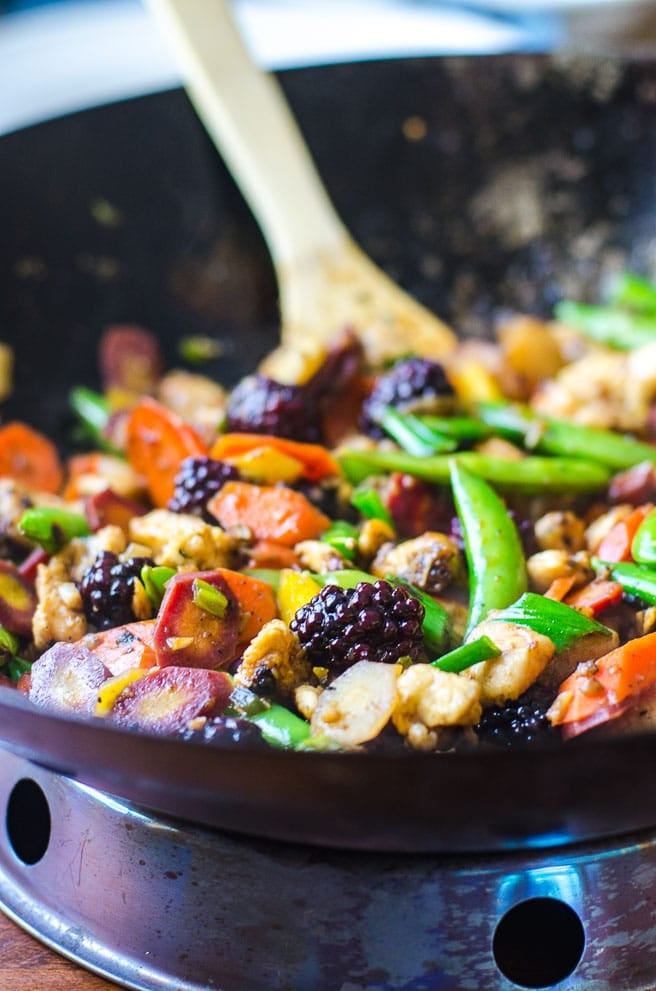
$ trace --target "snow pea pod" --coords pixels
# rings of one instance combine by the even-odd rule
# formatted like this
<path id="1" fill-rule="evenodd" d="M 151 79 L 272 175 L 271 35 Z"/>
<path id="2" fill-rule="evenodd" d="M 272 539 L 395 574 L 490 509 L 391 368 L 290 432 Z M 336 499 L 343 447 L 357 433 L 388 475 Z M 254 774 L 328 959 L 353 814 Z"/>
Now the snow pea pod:
<path id="1" fill-rule="evenodd" d="M 450 484 L 450 463 L 454 459 L 465 468 L 498 488 L 529 493 L 580 492 L 593 492 L 605 488 L 610 478 L 610 471 L 604 466 L 589 460 L 570 458 L 529 457 L 513 461 L 472 452 L 463 452 L 456 455 L 438 455 L 418 458 L 401 451 L 389 450 L 354 450 L 344 449 L 338 459 L 348 480 L 356 485 L 368 477 L 394 471 L 401 472 L 435 484 Z"/>
<path id="2" fill-rule="evenodd" d="M 501 651 L 488 637 L 484 636 L 460 646 L 432 662 L 431 666 L 450 673 L 459 673 L 476 664 L 499 656 Z"/>
<path id="3" fill-rule="evenodd" d="M 656 341 L 656 314 L 636 314 L 617 308 L 598 306 L 566 300 L 559 303 L 555 308 L 556 319 L 584 335 L 598 342 L 619 350 L 632 350 Z"/>
<path id="4" fill-rule="evenodd" d="M 631 272 L 621 272 L 613 281 L 608 294 L 607 302 L 612 306 L 622 307 L 648 314 L 656 314 L 656 284 Z"/>
<path id="5" fill-rule="evenodd" d="M 611 635 L 611 630 L 584 614 L 562 602 L 528 591 L 516 602 L 490 619 L 495 622 L 508 622 L 524 626 L 551 639 L 558 651 L 566 649 L 579 639 L 591 633 Z"/>
<path id="6" fill-rule="evenodd" d="M 390 408 L 383 415 L 380 420 L 380 425 L 387 434 L 398 443 L 401 448 L 411 454 L 418 456 L 424 456 L 453 451 L 458 447 L 458 441 L 436 431 L 411 414 L 402 414 Z"/>
<path id="7" fill-rule="evenodd" d="M 503 501 L 486 481 L 465 469 L 455 457 L 451 463 L 451 483 L 456 508 L 462 528 L 469 573 L 470 599 L 467 634 L 494 609 L 503 609 L 511 605 L 526 591 L 527 583 L 526 563 L 519 535 Z"/>
<path id="8" fill-rule="evenodd" d="M 637 564 L 624 562 L 614 565 L 609 562 L 610 577 L 621 585 L 627 593 L 637 596 L 649 605 L 656 605 L 656 571 Z M 605 562 L 593 561 L 594 566 L 603 566 Z"/>
<path id="9" fill-rule="evenodd" d="M 656 464 L 656 447 L 604 429 L 581 426 L 565 421 L 536 415 L 528 406 L 503 402 L 486 402 L 479 404 L 478 412 L 484 422 L 507 439 L 520 443 L 542 453 L 575 458 L 582 458 L 602 464 L 613 470 L 625 469 L 644 461 Z"/>
<path id="10" fill-rule="evenodd" d="M 28 509 L 24 512 L 19 521 L 19 528 L 30 540 L 39 545 L 49 554 L 54 554 L 75 537 L 84 537 L 89 536 L 91 532 L 86 520 L 81 514 L 62 508 L 54 508 L 41 506 Z"/>
<path id="11" fill-rule="evenodd" d="M 641 564 L 656 565 L 656 510 L 651 510 L 644 519 L 638 528 L 633 539 L 631 547 L 631 554 L 635 561 Z"/>
<path id="12" fill-rule="evenodd" d="M 273 704 L 268 708 L 249 717 L 252 722 L 259 726 L 265 740 L 271 745 L 286 748 L 294 748 L 305 742 L 310 735 L 310 724 L 281 705 Z"/>

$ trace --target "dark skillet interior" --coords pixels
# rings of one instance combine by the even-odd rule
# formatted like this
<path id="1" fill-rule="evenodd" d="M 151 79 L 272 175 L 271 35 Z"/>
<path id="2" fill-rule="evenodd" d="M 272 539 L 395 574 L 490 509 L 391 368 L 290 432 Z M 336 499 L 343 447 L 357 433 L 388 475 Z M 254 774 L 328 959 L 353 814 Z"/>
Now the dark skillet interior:
<path id="1" fill-rule="evenodd" d="M 516 57 L 366 63 L 287 72 L 281 79 L 336 206 L 359 242 L 393 277 L 464 333 L 484 335 L 506 308 L 545 313 L 561 295 L 595 298 L 606 274 L 625 265 L 653 272 L 656 188 L 656 64 Z M 98 333 L 110 322 L 140 322 L 160 333 L 169 365 L 177 363 L 177 341 L 188 334 L 211 334 L 225 341 L 225 353 L 209 371 L 230 384 L 254 366 L 276 340 L 275 282 L 258 230 L 182 93 L 175 91 L 89 111 L 5 137 L 0 143 L 0 335 L 17 349 L 16 391 L 4 415 L 24 417 L 67 443 L 67 390 L 75 383 L 97 385 L 95 356 Z M 620 833 L 656 823 L 656 790 L 650 768 L 656 754 L 654 738 L 574 744 L 563 750 L 397 757 L 228 751 L 148 737 L 43 714 L 4 690 L 0 695 L 0 733 L 35 760 L 156 810 L 200 823 L 283 839 L 366 849 L 403 850 L 489 850 Z"/>

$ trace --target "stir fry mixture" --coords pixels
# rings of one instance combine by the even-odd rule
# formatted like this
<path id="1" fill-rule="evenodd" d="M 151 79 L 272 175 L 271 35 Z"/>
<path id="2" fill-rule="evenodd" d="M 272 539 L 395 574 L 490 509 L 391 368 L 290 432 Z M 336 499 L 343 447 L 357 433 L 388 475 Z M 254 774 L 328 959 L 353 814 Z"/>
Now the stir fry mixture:
<path id="1" fill-rule="evenodd" d="M 0 426 L 0 681 L 27 694 L 34 705 L 208 743 L 314 749 L 434 751 L 557 742 L 588 732 L 619 733 L 651 727 L 656 715 L 656 286 L 628 272 L 617 278 L 603 307 L 562 302 L 552 322 L 517 316 L 499 326 L 495 342 L 464 341 L 438 361 L 406 353 L 384 367 L 372 367 L 356 335 L 348 332 L 293 385 L 255 373 L 228 390 L 198 371 L 163 371 L 156 336 L 141 327 L 113 326 L 101 338 L 99 360 L 103 392 L 74 387 L 70 400 L 87 448 L 64 461 L 50 439 L 18 420 Z M 216 341 L 185 341 L 187 360 L 213 354 Z"/>

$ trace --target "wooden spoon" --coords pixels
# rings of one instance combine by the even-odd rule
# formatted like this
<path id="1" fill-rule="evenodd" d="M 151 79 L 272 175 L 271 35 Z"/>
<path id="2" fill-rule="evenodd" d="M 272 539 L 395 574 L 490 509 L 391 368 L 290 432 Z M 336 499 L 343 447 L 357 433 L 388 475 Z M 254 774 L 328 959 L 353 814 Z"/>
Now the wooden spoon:
<path id="1" fill-rule="evenodd" d="M 347 325 L 361 338 L 367 358 L 374 366 L 397 354 L 412 352 L 439 358 L 455 345 L 455 335 L 446 325 L 397 286 L 356 246 L 332 205 L 275 77 L 258 69 L 250 57 L 230 13 L 228 0 L 149 0 L 171 44 L 190 97 L 207 130 L 232 173 L 261 228 L 272 257 L 278 281 L 282 325 L 281 344 L 263 363 L 267 374 L 286 382 L 302 381 L 314 372 L 329 345 Z"/>

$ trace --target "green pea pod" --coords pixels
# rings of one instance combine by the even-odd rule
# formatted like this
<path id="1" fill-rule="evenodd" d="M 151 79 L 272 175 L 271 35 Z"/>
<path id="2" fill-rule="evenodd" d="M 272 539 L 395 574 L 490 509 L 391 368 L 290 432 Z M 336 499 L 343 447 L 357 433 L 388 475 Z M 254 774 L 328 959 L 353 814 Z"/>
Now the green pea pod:
<path id="1" fill-rule="evenodd" d="M 19 522 L 19 529 L 32 541 L 40 546 L 49 554 L 54 554 L 74 538 L 89 536 L 91 532 L 86 520 L 82 515 L 69 510 L 47 507 L 34 507 L 25 511 Z"/>
<path id="2" fill-rule="evenodd" d="M 176 570 L 169 567 L 144 565 L 141 570 L 140 575 L 140 579 L 153 608 L 158 611 L 164 596 L 166 589 L 166 583 L 177 574 Z"/>
<path id="3" fill-rule="evenodd" d="M 565 650 L 577 640 L 591 633 L 598 633 L 611 636 L 612 630 L 566 604 L 535 593 L 527 592 L 507 608 L 490 618 L 493 621 L 513 623 L 530 628 L 536 632 L 546 636 L 555 644 L 557 651 Z"/>
<path id="4" fill-rule="evenodd" d="M 633 539 L 631 549 L 631 554 L 635 561 L 641 564 L 656 565 L 656 508 L 648 513 L 638 528 Z"/>
<path id="5" fill-rule="evenodd" d="M 330 585 L 335 585 L 344 589 L 354 589 L 360 582 L 373 583 L 380 579 L 368 573 L 355 569 L 340 569 L 338 570 L 321 573 L 311 573 L 311 577 L 321 586 Z"/>
<path id="6" fill-rule="evenodd" d="M 310 724 L 282 706 L 275 704 L 264 710 L 249 717 L 251 721 L 258 725 L 266 741 L 272 745 L 285 748 L 295 748 L 304 742 L 310 735 Z"/>
<path id="7" fill-rule="evenodd" d="M 432 662 L 432 666 L 446 672 L 459 673 L 476 664 L 500 655 L 501 651 L 488 637 L 484 636 L 460 646 Z"/>
<path id="8" fill-rule="evenodd" d="M 335 548 L 342 556 L 348 560 L 352 560 L 356 557 L 357 551 L 357 545 L 359 534 L 358 528 L 349 522 L 342 520 L 336 520 L 322 535 L 320 540 Z"/>
<path id="9" fill-rule="evenodd" d="M 271 586 L 277 593 L 280 582 L 280 571 L 276 569 L 255 568 L 253 569 L 244 569 L 244 574 L 250 577 L 256 578 Z"/>
<path id="10" fill-rule="evenodd" d="M 469 573 L 470 591 L 470 603 L 467 633 L 486 617 L 491 610 L 504 609 L 525 592 L 527 585 L 526 563 L 519 535 L 503 501 L 485 480 L 469 472 L 454 458 L 451 465 L 451 484 L 457 512 L 462 527 Z"/>
<path id="11" fill-rule="evenodd" d="M 454 451 L 458 445 L 457 441 L 438 432 L 411 414 L 403 414 L 393 409 L 387 409 L 380 420 L 380 424 L 387 434 L 395 440 L 401 448 L 409 453 L 420 457 L 440 453 Z"/>
<path id="12" fill-rule="evenodd" d="M 545 454 L 576 458 L 584 458 L 616 470 L 628 468 L 642 461 L 649 461 L 656 464 L 656 447 L 604 429 L 587 427 L 552 418 L 538 416 L 528 406 L 504 402 L 484 402 L 479 405 L 478 412 L 484 422 L 507 439 Z"/>
<path id="13" fill-rule="evenodd" d="M 14 657 L 8 664 L 8 673 L 12 681 L 17 682 L 22 675 L 31 671 L 32 666 L 32 662 L 30 662 L 18 657 Z"/>
<path id="14" fill-rule="evenodd" d="M 116 448 L 107 438 L 104 432 L 111 415 L 111 405 L 105 396 L 83 386 L 77 386 L 72 389 L 69 395 L 69 403 L 78 418 L 80 439 L 91 443 L 96 447 L 118 456 L 124 457 L 124 453 Z"/>
<path id="15" fill-rule="evenodd" d="M 656 314 L 636 314 L 617 308 L 590 305 L 567 300 L 560 303 L 555 307 L 556 319 L 593 340 L 619 350 L 632 350 L 656 341 Z"/>
<path id="16" fill-rule="evenodd" d="M 618 274 L 613 281 L 608 292 L 607 302 L 610 306 L 626 308 L 647 314 L 656 315 L 656 284 L 639 276 L 634 273 L 625 271 Z"/>
<path id="17" fill-rule="evenodd" d="M 2 626 L 0 626 L 0 665 L 3 665 L 15 659 L 19 646 L 19 640 L 17 636 Z"/>
<path id="18" fill-rule="evenodd" d="M 604 489 L 610 478 L 610 470 L 605 466 L 588 459 L 572 458 L 528 457 L 513 461 L 469 451 L 454 455 L 414 456 L 402 451 L 344 449 L 338 458 L 345 475 L 351 483 L 358 484 L 368 477 L 398 471 L 435 484 L 448 485 L 450 480 L 450 464 L 454 459 L 467 470 L 501 489 L 526 493 L 593 492 Z"/>
<path id="19" fill-rule="evenodd" d="M 611 569 L 610 576 L 614 581 L 618 582 L 627 593 L 637 596 L 649 605 L 656 605 L 656 571 L 637 564 L 623 562 L 616 565 L 608 562 L 607 567 Z M 594 566 L 603 566 L 605 562 L 593 561 Z"/>
<path id="20" fill-rule="evenodd" d="M 380 494 L 376 489 L 366 486 L 361 486 L 353 490 L 351 498 L 351 504 L 359 511 L 361 515 L 368 519 L 379 519 L 387 523 L 388 525 L 393 526 L 393 520 L 391 515 L 385 506 Z"/>

